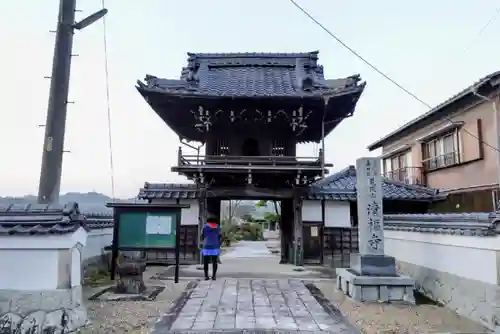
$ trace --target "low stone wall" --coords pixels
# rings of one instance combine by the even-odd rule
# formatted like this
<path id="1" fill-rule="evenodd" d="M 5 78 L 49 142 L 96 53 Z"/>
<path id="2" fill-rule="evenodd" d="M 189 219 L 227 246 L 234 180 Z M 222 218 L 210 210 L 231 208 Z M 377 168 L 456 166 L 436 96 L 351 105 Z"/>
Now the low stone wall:
<path id="1" fill-rule="evenodd" d="M 86 310 L 82 303 L 82 294 L 81 287 L 76 287 L 72 289 L 64 289 L 37 291 L 0 290 L 0 333 L 42 333 L 46 334 L 57 333 L 65 333 L 72 332 L 86 324 L 87 320 Z"/>
<path id="2" fill-rule="evenodd" d="M 385 254 L 396 257 L 399 273 L 414 278 L 416 288 L 425 295 L 462 315 L 493 329 L 497 328 L 500 324 L 500 242 L 499 227 L 500 217 L 495 214 L 480 213 L 476 214 L 432 214 L 388 215 L 384 216 Z"/>

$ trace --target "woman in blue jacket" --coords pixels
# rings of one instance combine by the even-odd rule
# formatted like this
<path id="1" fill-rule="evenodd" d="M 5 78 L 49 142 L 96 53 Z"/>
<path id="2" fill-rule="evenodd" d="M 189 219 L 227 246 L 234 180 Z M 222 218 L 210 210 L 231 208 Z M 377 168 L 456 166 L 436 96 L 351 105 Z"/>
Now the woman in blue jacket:
<path id="1" fill-rule="evenodd" d="M 212 263 L 212 280 L 216 280 L 216 275 L 218 264 L 218 258 L 220 255 L 221 233 L 220 228 L 215 219 L 209 218 L 204 226 L 202 230 L 202 234 L 203 244 L 202 252 L 204 268 L 205 280 L 209 280 L 208 269 L 209 271 L 209 263 Z"/>

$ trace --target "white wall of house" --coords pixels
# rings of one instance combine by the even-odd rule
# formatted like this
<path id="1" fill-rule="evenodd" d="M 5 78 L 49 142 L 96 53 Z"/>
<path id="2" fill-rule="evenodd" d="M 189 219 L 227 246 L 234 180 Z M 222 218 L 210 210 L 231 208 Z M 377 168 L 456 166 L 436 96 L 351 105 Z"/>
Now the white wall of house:
<path id="1" fill-rule="evenodd" d="M 61 281 L 66 279 L 71 286 L 80 286 L 81 253 L 79 249 L 80 245 L 84 247 L 86 243 L 87 233 L 82 227 L 72 234 L 57 235 L 7 236 L 0 237 L 0 290 L 20 290 L 29 291 L 54 290 L 60 288 Z"/>
<path id="2" fill-rule="evenodd" d="M 187 200 L 181 199 L 179 204 L 189 204 L 190 208 L 186 209 L 182 209 L 181 221 L 181 225 L 197 225 L 199 221 L 199 209 L 198 200 L 194 199 Z M 153 203 L 177 204 L 176 200 L 171 200 L 158 199 L 152 200 L 152 204 Z"/>
<path id="3" fill-rule="evenodd" d="M 350 227 L 351 225 L 350 205 L 349 202 L 339 201 L 325 201 L 325 227 Z M 306 200 L 303 202 L 302 213 L 302 221 L 313 221 L 322 222 L 321 201 L 317 200 Z"/>

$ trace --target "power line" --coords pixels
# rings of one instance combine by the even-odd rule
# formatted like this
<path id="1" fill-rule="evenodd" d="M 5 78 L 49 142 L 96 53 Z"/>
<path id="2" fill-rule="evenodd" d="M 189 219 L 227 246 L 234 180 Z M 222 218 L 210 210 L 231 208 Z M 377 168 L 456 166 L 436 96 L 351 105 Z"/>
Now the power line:
<path id="1" fill-rule="evenodd" d="M 432 106 L 421 99 L 416 95 L 400 84 L 367 60 L 344 42 L 316 19 L 307 11 L 293 0 L 289 0 L 292 4 L 317 25 L 340 44 L 354 55 L 379 74 L 389 81 L 408 95 L 428 108 L 433 110 Z M 498 148 L 488 143 L 466 129 L 462 128 L 463 131 L 474 138 L 478 140 L 485 145 L 493 149 L 498 152 L 500 152 Z M 455 122 L 450 118 L 445 117 L 445 121 L 446 120 L 454 124 Z"/>
<path id="2" fill-rule="evenodd" d="M 107 32 L 106 15 L 103 18 L 103 35 L 104 57 L 104 65 L 105 77 L 106 93 L 107 115 L 108 138 L 109 150 L 109 158 L 110 170 L 111 174 L 110 176 L 111 184 L 111 188 L 112 198 L 115 199 L 115 188 L 114 171 L 113 148 L 112 142 L 111 115 L 110 97 L 109 78 L 109 67 L 107 47 Z M 101 0 L 102 9 L 105 9 L 105 0 Z"/>
<path id="3" fill-rule="evenodd" d="M 485 30 L 496 20 L 498 15 L 500 12 L 500 7 L 498 7 L 490 18 L 482 27 L 471 41 L 465 48 L 463 51 L 463 53 L 469 52 L 468 51 L 472 45 L 476 44 L 475 43 Z"/>

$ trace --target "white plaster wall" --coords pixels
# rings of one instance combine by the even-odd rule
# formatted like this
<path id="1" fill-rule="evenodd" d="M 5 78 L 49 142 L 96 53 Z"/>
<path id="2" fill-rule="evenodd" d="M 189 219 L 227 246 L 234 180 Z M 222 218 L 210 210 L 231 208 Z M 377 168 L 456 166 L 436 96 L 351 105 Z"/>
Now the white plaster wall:
<path id="1" fill-rule="evenodd" d="M 385 241 L 385 250 L 386 254 L 394 257 L 398 260 L 432 269 L 483 282 L 493 284 L 499 283 L 497 277 L 497 256 L 496 252 L 500 249 L 500 236 L 488 237 L 460 236 L 427 233 L 396 231 L 389 231 L 384 231 Z"/>
<path id="2" fill-rule="evenodd" d="M 92 230 L 88 233 L 87 242 L 86 246 L 83 248 L 82 255 L 82 260 L 86 260 L 102 255 L 104 251 L 104 247 L 112 245 L 113 232 L 113 228 L 106 228 L 104 229 L 98 229 Z"/>
<path id="3" fill-rule="evenodd" d="M 81 277 L 82 257 L 80 251 L 78 247 L 74 247 L 71 251 L 71 273 L 70 280 L 71 287 L 81 286 Z"/>
<path id="4" fill-rule="evenodd" d="M 41 236 L 37 235 L 27 236 L 8 236 L 0 237 L 0 290 L 24 290 L 28 291 L 57 289 L 59 269 L 59 257 L 58 252 L 61 250 L 69 251 L 79 243 L 83 248 L 86 245 L 87 233 L 82 227 L 72 234 Z"/>
<path id="5" fill-rule="evenodd" d="M 189 204 L 190 208 L 186 209 L 182 209 L 181 220 L 181 225 L 197 225 L 199 220 L 198 221 L 199 215 L 199 209 L 198 200 L 194 200 L 190 199 L 190 200 L 181 199 L 178 204 Z M 175 200 L 165 200 L 159 199 L 157 200 L 152 200 L 152 203 L 176 204 L 178 202 Z"/>
<path id="6" fill-rule="evenodd" d="M 333 201 L 325 201 L 325 227 L 351 227 L 350 202 Z M 314 221 L 321 222 L 321 201 L 306 200 L 303 202 L 302 213 L 302 221 Z"/>
<path id="7" fill-rule="evenodd" d="M 46 249 L 42 250 L 32 249 L 0 249 L 0 290 L 49 290 L 57 288 L 58 276 L 58 250 L 54 249 Z"/>

